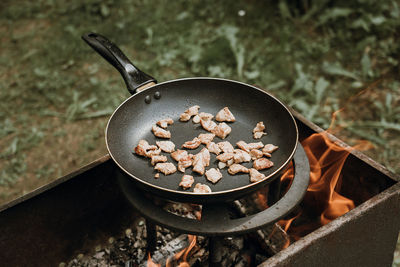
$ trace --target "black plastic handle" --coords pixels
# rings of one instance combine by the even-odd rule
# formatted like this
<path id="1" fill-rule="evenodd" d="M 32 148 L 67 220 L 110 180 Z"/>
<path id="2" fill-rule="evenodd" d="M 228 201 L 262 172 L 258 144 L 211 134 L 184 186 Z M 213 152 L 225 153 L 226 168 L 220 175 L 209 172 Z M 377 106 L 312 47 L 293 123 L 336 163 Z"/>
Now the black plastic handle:
<path id="1" fill-rule="evenodd" d="M 139 88 L 151 82 L 158 83 L 154 78 L 143 72 L 133 65 L 131 62 L 117 46 L 105 37 L 99 34 L 93 33 L 87 33 L 82 35 L 82 39 L 105 59 L 111 64 L 120 72 L 123 77 L 126 84 L 128 90 L 131 94 L 135 94 Z"/>

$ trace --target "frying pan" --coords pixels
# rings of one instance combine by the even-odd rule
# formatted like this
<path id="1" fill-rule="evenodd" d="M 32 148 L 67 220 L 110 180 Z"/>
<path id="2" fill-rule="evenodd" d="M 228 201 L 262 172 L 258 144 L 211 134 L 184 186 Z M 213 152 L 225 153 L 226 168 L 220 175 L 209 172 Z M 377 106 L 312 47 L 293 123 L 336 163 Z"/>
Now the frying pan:
<path id="1" fill-rule="evenodd" d="M 132 64 L 116 45 L 103 36 L 95 33 L 89 33 L 82 36 L 85 41 L 119 71 L 123 77 L 129 91 L 132 95 L 119 106 L 110 117 L 106 130 L 106 144 L 110 155 L 123 173 L 126 180 L 133 183 L 148 192 L 175 201 L 197 203 L 207 203 L 237 199 L 275 180 L 293 158 L 298 142 L 298 131 L 296 123 L 290 111 L 277 99 L 268 93 L 253 86 L 241 82 L 224 79 L 202 77 L 178 79 L 156 84 L 156 79 L 144 73 Z M 156 172 L 148 159 L 139 156 L 133 153 L 133 149 L 142 138 L 153 144 L 160 139 L 155 137 L 151 131 L 152 126 L 159 120 L 169 117 L 173 119 L 175 123 L 167 127 L 172 133 L 172 140 L 178 149 L 186 141 L 191 140 L 200 134 L 206 132 L 200 125 L 190 122 L 179 122 L 179 115 L 192 105 L 200 105 L 200 111 L 215 114 L 224 107 L 229 107 L 237 121 L 228 125 L 233 129 L 225 140 L 215 137 L 214 142 L 228 141 L 234 146 L 238 141 L 271 143 L 280 147 L 274 152 L 271 159 L 275 163 L 272 168 L 262 171 L 267 177 L 256 183 L 250 183 L 248 174 L 229 175 L 226 168 L 222 170 L 223 178 L 215 184 L 207 181 L 205 177 L 192 172 L 191 168 L 186 169 L 186 174 L 192 175 L 195 181 L 191 189 L 184 190 L 178 186 L 183 174 L 179 172 L 166 176 L 161 174 L 159 179 L 153 178 Z M 265 122 L 267 135 L 255 140 L 252 136 L 252 130 L 259 121 Z M 202 183 L 210 186 L 212 193 L 206 194 L 193 193 L 193 188 L 196 183 Z M 209 168 L 217 166 L 216 156 L 212 154 Z M 205 146 L 201 145 L 198 149 L 188 152 L 193 154 L 197 153 Z M 168 154 L 168 162 L 176 163 Z M 251 167 L 251 163 L 244 163 L 245 167 Z"/>

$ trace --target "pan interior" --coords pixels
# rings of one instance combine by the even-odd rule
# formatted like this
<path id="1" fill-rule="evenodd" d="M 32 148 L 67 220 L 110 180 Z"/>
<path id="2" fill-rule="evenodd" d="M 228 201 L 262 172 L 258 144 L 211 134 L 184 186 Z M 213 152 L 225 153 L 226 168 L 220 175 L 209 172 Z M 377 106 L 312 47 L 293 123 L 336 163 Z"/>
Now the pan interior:
<path id="1" fill-rule="evenodd" d="M 176 80 L 159 84 L 129 98 L 115 111 L 108 124 L 106 135 L 106 140 L 109 151 L 113 158 L 123 170 L 139 181 L 168 190 L 184 192 L 184 191 L 178 186 L 183 174 L 179 172 L 166 176 L 160 173 L 160 178 L 154 179 L 156 172 L 148 159 L 135 155 L 132 150 L 142 138 L 152 144 L 159 140 L 167 140 L 155 137 L 151 131 L 152 126 L 159 120 L 169 117 L 174 120 L 174 124 L 168 127 L 172 135 L 171 139 L 179 149 L 184 142 L 192 139 L 202 133 L 208 133 L 198 124 L 194 124 L 191 120 L 187 122 L 179 122 L 179 115 L 189 107 L 195 105 L 200 105 L 200 112 L 208 112 L 214 115 L 227 105 L 236 118 L 236 122 L 227 124 L 233 129 L 228 137 L 223 140 L 217 137 L 214 138 L 213 142 L 229 141 L 234 147 L 237 141 L 271 143 L 279 146 L 278 150 L 273 153 L 271 159 L 274 163 L 274 167 L 260 172 L 268 176 L 273 174 L 285 164 L 292 156 L 296 147 L 297 139 L 297 129 L 293 118 L 286 108 L 277 100 L 264 92 L 248 85 L 227 80 L 203 78 L 190 79 Z M 193 176 L 195 181 L 191 189 L 185 192 L 192 192 L 195 184 L 200 183 L 207 184 L 214 193 L 239 189 L 250 185 L 248 174 L 238 174 L 233 176 L 227 173 L 227 168 L 220 170 L 224 177 L 214 185 L 204 177 L 193 172 L 189 167 L 185 173 Z M 252 131 L 256 124 L 262 120 L 266 126 L 267 135 L 257 140 L 252 138 Z M 212 154 L 209 168 L 217 167 L 216 155 Z M 146 104 L 144 100 L 147 95 L 152 96 L 151 104 Z M 205 145 L 201 146 L 195 150 L 188 150 L 193 154 L 198 153 Z M 156 91 L 161 92 L 161 98 L 157 100 L 153 96 Z M 168 154 L 163 152 L 168 158 L 168 162 L 176 163 Z M 247 167 L 251 167 L 252 163 L 243 163 Z"/>

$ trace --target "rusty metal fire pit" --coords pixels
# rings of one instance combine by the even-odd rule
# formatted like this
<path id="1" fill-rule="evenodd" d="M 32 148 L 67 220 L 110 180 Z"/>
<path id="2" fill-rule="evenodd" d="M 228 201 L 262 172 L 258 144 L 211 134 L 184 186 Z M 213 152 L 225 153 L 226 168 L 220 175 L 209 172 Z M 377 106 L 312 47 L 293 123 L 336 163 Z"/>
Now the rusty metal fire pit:
<path id="1" fill-rule="evenodd" d="M 66 261 L 78 253 L 93 250 L 95 245 L 105 243 L 109 236 L 118 235 L 140 216 L 123 196 L 115 175 L 118 169 L 107 155 L 92 163 L 39 189 L 0 207 L 0 261 L 3 266 L 56 266 L 59 262 Z M 343 181 L 343 191 L 355 201 L 356 208 L 300 239 L 279 253 L 265 261 L 262 266 L 391 266 L 393 255 L 400 226 L 400 217 L 396 216 L 400 211 L 400 185 L 398 177 L 360 152 L 352 151 L 346 162 L 342 172 L 346 177 L 346 185 Z M 300 140 L 322 130 L 293 111 L 299 127 Z M 333 136 L 329 137 L 334 141 L 341 143 Z M 360 176 L 365 183 L 360 182 Z"/>

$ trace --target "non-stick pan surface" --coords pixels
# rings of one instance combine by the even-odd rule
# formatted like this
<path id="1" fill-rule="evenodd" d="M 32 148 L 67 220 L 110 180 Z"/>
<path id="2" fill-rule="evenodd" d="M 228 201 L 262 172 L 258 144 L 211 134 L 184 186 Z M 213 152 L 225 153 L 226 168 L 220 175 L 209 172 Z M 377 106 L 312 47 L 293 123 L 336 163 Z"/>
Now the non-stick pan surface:
<path id="1" fill-rule="evenodd" d="M 284 105 L 274 97 L 255 87 L 231 80 L 208 78 L 188 78 L 161 83 L 134 95 L 121 104 L 110 118 L 106 131 L 106 142 L 110 155 L 123 171 L 138 183 L 143 188 L 149 191 L 171 199 L 182 200 L 188 199 L 194 202 L 203 202 L 203 199 L 215 197 L 217 199 L 224 195 L 233 195 L 251 191 L 257 188 L 262 184 L 267 184 L 279 176 L 275 175 L 289 163 L 296 149 L 298 138 L 297 126 L 293 117 Z M 214 142 L 229 141 L 234 147 L 237 141 L 271 143 L 279 146 L 278 150 L 273 153 L 271 159 L 275 166 L 262 172 L 268 177 L 257 184 L 250 183 L 248 174 L 229 175 L 226 168 L 222 170 L 223 178 L 215 184 L 207 181 L 205 177 L 192 172 L 191 168 L 186 169 L 186 174 L 193 175 L 195 181 L 191 189 L 184 190 L 178 186 L 183 175 L 180 171 L 165 177 L 162 173 L 158 179 L 154 178 L 156 172 L 148 159 L 134 154 L 133 149 L 141 139 L 145 139 L 151 144 L 164 139 L 156 138 L 151 131 L 152 126 L 159 120 L 169 117 L 174 120 L 174 124 L 168 127 L 172 135 L 172 140 L 179 149 L 184 142 L 192 139 L 202 133 L 207 133 L 199 124 L 194 124 L 191 120 L 187 122 L 179 122 L 179 115 L 192 105 L 200 105 L 200 111 L 215 114 L 224 107 L 229 107 L 237 121 L 229 124 L 233 131 L 223 140 L 215 136 Z M 252 136 L 252 130 L 259 121 L 265 122 L 267 135 L 255 140 Z M 212 194 L 193 194 L 193 188 L 196 183 L 203 183 L 210 186 Z M 216 155 L 212 154 L 209 168 L 217 167 Z M 198 153 L 205 145 L 201 145 L 198 149 L 188 151 L 193 154 Z M 157 99 L 153 97 L 156 91 L 161 92 L 161 98 Z M 145 101 L 145 96 L 149 96 L 153 99 L 148 105 Z M 168 161 L 177 164 L 167 153 L 161 153 L 168 157 Z M 246 167 L 251 167 L 251 163 L 243 163 Z"/>

